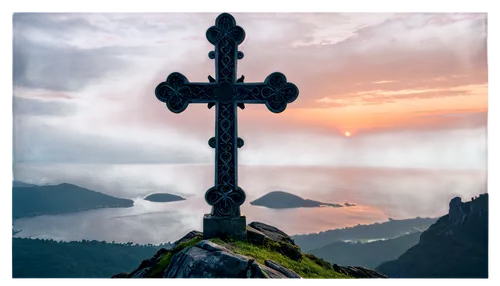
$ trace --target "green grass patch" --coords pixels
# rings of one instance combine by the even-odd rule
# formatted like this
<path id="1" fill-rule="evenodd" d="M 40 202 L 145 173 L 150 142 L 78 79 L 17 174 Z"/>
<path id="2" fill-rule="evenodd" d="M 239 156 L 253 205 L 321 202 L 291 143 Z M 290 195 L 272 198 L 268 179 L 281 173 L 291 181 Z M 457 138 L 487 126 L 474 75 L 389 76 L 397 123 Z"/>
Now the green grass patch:
<path id="1" fill-rule="evenodd" d="M 149 277 L 154 278 L 162 278 L 163 274 L 163 273 L 170 263 L 173 255 L 171 252 L 169 252 L 165 254 L 160 260 L 152 269 L 149 275 Z"/>
<path id="2" fill-rule="evenodd" d="M 297 273 L 304 278 L 352 278 L 352 277 L 336 272 L 330 264 L 325 261 L 310 254 L 304 254 L 300 260 L 296 261 L 282 254 L 276 250 L 280 247 L 274 243 L 267 243 L 261 247 L 248 242 L 238 241 L 225 241 L 217 239 L 210 239 L 210 241 L 227 248 L 235 253 L 255 258 L 256 261 L 264 265 L 266 260 L 272 260 L 281 265 Z M 173 249 L 164 254 L 164 255 L 152 269 L 149 277 L 154 278 L 161 278 L 165 270 L 171 262 L 173 255 L 185 249 L 196 245 L 203 239 L 200 235 L 188 241 L 182 242 Z"/>
<path id="3" fill-rule="evenodd" d="M 304 255 L 300 261 L 296 261 L 274 250 L 271 245 L 258 246 L 247 242 L 239 241 L 230 241 L 226 242 L 219 239 L 210 239 L 212 242 L 225 247 L 238 254 L 249 256 L 255 258 L 257 262 L 264 264 L 266 260 L 272 260 L 297 273 L 304 278 L 352 278 L 352 277 L 336 272 L 331 265 L 320 259 L 312 255 Z"/>
<path id="4" fill-rule="evenodd" d="M 150 275 L 149 273 L 149 277 L 154 278 L 161 278 L 163 275 L 163 273 L 170 263 L 173 256 L 174 255 L 179 252 L 186 248 L 191 247 L 197 244 L 202 240 L 202 236 L 197 236 L 191 239 L 191 240 L 180 243 L 173 249 L 167 252 L 160 260 L 152 269 Z"/>

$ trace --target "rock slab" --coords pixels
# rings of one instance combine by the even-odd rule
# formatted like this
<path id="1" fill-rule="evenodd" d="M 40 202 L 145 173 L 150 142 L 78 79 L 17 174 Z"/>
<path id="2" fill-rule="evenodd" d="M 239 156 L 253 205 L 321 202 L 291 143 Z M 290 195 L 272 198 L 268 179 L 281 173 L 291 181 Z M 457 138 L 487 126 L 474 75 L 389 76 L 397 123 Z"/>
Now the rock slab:
<path id="1" fill-rule="evenodd" d="M 195 246 L 183 250 L 173 256 L 170 264 L 164 272 L 163 278 L 287 278 L 287 276 L 280 272 L 263 265 L 256 263 L 254 259 L 244 256 L 236 254 L 225 248 L 207 240 L 203 240 Z"/>
<path id="2" fill-rule="evenodd" d="M 270 238 L 271 239 L 275 241 L 279 241 L 287 243 L 292 245 L 296 245 L 293 239 L 285 233 L 279 229 L 273 226 L 271 226 L 261 222 L 254 222 L 256 221 L 249 223 L 249 226 L 259 231 Z"/>
<path id="3" fill-rule="evenodd" d="M 334 270 L 340 273 L 346 274 L 351 276 L 355 278 L 388 278 L 387 276 L 376 271 L 371 269 L 359 266 L 340 266 L 336 264 L 333 265 Z"/>

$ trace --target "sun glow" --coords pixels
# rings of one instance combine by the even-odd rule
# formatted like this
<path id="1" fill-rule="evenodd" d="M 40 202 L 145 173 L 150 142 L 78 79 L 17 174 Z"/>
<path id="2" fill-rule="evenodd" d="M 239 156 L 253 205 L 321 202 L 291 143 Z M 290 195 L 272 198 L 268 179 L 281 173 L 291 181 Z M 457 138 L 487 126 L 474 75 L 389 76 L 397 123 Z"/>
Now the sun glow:
<path id="1" fill-rule="evenodd" d="M 351 133 L 347 131 L 345 133 L 346 138 L 347 137 L 351 136 Z"/>

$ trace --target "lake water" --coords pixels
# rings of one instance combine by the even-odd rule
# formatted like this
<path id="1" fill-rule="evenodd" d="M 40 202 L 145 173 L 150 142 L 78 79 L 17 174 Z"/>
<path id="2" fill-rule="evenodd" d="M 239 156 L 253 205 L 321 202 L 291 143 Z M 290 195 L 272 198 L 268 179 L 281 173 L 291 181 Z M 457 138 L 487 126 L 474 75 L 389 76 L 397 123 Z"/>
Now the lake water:
<path id="1" fill-rule="evenodd" d="M 486 170 L 423 170 L 363 168 L 314 167 L 304 166 L 300 167 L 240 166 L 239 185 L 247 192 L 247 199 L 242 206 L 242 211 L 247 217 L 247 222 L 261 221 L 278 227 L 289 234 L 311 233 L 335 228 L 386 221 L 390 218 L 398 219 L 419 217 L 436 217 L 447 213 L 449 200 L 455 196 L 460 196 L 465 200 L 486 191 Z M 213 165 L 63 165 L 59 164 L 43 165 L 32 164 L 28 165 L 17 164 L 13 167 L 15 180 L 38 184 L 55 184 L 67 182 L 115 196 L 134 200 L 134 206 L 130 208 L 100 209 L 75 213 L 19 219 L 14 222 L 14 228 L 23 230 L 15 237 L 49 238 L 68 241 L 84 239 L 157 244 L 176 240 L 191 230 L 202 230 L 202 215 L 210 212 L 210 208 L 204 201 L 204 193 L 213 183 Z M 334 208 L 330 207 L 289 209 L 276 210 L 250 205 L 249 202 L 273 190 L 282 190 L 310 199 L 333 203 L 354 202 L 354 207 Z M 146 195 L 156 192 L 167 192 L 188 197 L 184 202 L 156 203 L 143 200 Z"/>
<path id="2" fill-rule="evenodd" d="M 139 199 L 135 199 L 135 206 L 131 208 L 103 209 L 58 215 L 47 215 L 34 218 L 19 219 L 15 221 L 14 228 L 24 230 L 16 237 L 27 237 L 52 238 L 58 240 L 70 240 L 91 239 L 122 242 L 153 243 L 172 242 L 178 239 L 191 230 L 202 230 L 202 218 L 204 213 L 208 213 L 210 209 L 202 198 L 191 198 L 186 201 L 167 203 L 153 203 Z M 365 206 L 354 207 L 349 209 L 331 208 L 275 210 L 245 205 L 243 209 L 248 221 L 263 221 L 279 227 L 290 233 L 299 233 L 319 231 L 333 227 L 342 226 L 348 220 L 347 224 L 356 224 L 360 222 L 385 221 L 385 217 L 383 213 Z M 369 217 L 359 216 L 366 208 L 371 212 Z"/>

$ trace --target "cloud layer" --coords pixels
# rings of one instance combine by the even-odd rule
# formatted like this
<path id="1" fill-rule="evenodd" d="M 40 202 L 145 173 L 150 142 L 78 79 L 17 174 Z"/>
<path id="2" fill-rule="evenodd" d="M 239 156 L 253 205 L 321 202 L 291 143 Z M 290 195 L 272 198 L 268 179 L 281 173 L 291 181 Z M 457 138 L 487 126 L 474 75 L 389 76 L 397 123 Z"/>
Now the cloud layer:
<path id="1" fill-rule="evenodd" d="M 272 72 L 281 71 L 300 88 L 300 97 L 281 114 L 272 114 L 263 106 L 249 106 L 238 114 L 240 135 L 247 141 L 240 153 L 240 164 L 367 166 L 441 168 L 484 168 L 486 163 L 487 66 L 486 49 L 487 14 L 411 14 L 314 13 L 306 14 L 282 13 L 252 14 L 234 14 L 238 24 L 244 28 L 247 36 L 240 48 L 245 54 L 238 67 L 238 74 L 244 74 L 247 82 L 261 82 Z M 14 15 L 14 162 L 33 163 L 210 163 L 214 157 L 206 142 L 214 134 L 214 112 L 201 105 L 192 105 L 182 114 L 173 114 L 153 96 L 154 87 L 172 72 L 181 72 L 193 82 L 206 82 L 208 74 L 214 75 L 213 61 L 207 55 L 213 48 L 205 38 L 205 30 L 214 23 L 215 14 L 41 14 L 19 13 Z M 354 134 L 349 138 L 342 137 L 345 130 Z"/>

